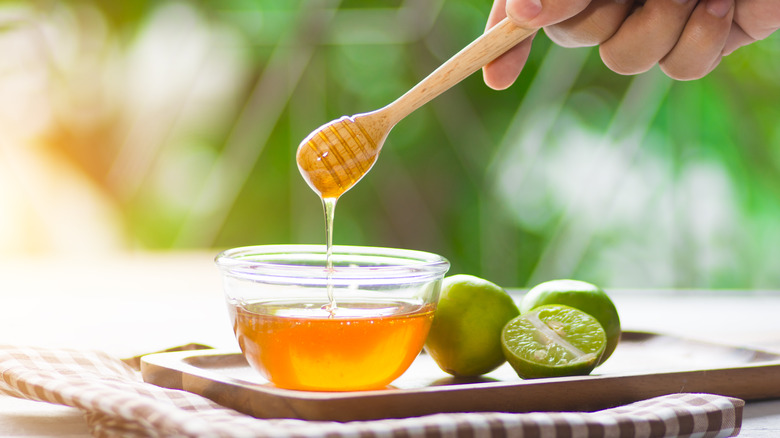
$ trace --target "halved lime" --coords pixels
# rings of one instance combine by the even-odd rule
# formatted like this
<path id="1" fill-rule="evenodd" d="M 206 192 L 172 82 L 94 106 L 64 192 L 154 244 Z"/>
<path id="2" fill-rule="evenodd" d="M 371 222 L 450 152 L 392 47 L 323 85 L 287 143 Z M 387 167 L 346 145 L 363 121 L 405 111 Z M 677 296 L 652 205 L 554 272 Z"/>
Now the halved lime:
<path id="1" fill-rule="evenodd" d="M 608 295 L 600 287 L 584 281 L 565 279 L 544 282 L 532 288 L 523 298 L 519 305 L 521 314 L 543 305 L 558 304 L 567 305 L 578 309 L 596 318 L 602 326 L 607 336 L 607 345 L 604 354 L 600 360 L 598 366 L 608 359 L 617 347 L 621 334 L 621 323 L 616 307 Z"/>
<path id="2" fill-rule="evenodd" d="M 557 304 L 541 306 L 509 321 L 504 328 L 501 335 L 502 348 L 507 360 L 520 377 L 525 379 L 577 375 L 587 375 L 595 368 L 604 352 L 607 342 L 606 334 L 600 323 L 592 316 L 572 307 Z"/>

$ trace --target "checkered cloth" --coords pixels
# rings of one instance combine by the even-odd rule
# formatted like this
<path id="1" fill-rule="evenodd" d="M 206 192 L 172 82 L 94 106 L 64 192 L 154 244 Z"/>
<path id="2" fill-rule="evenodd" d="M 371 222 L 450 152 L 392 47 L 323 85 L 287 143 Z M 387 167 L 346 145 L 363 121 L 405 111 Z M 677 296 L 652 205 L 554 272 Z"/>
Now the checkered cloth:
<path id="1" fill-rule="evenodd" d="M 288 419 L 256 419 L 224 407 L 193 393 L 163 388 L 143 382 L 138 372 L 124 362 L 100 352 L 10 347 L 0 347 L 0 394 L 75 407 L 82 410 L 93 435 L 99 437 L 161 437 L 176 436 L 189 437 L 342 436 L 492 436 L 543 437 L 727 437 L 739 434 L 744 402 L 738 399 L 708 394 L 673 394 L 596 412 L 475 413 L 449 413 L 410 418 L 341 423 L 337 422 L 317 422 Z"/>

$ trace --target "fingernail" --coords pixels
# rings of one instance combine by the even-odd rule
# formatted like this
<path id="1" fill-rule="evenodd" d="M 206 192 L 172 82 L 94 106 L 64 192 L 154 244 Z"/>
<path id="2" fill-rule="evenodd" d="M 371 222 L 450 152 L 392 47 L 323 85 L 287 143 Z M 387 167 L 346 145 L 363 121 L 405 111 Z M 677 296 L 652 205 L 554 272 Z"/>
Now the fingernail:
<path id="1" fill-rule="evenodd" d="M 707 2 L 706 9 L 710 14 L 718 18 L 722 18 L 726 16 L 729 12 L 731 10 L 732 2 L 731 0 L 708 0 Z"/>
<path id="2" fill-rule="evenodd" d="M 542 7 L 541 0 L 521 0 L 519 1 L 508 1 L 506 11 L 508 16 L 510 16 L 514 21 L 525 22 L 531 21 L 541 13 Z"/>

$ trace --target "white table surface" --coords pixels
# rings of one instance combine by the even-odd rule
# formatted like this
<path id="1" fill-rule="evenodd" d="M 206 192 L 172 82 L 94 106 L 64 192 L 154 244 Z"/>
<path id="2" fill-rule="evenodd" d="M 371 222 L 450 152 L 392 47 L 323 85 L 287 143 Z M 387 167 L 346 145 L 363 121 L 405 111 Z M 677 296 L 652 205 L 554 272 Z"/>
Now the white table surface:
<path id="1" fill-rule="evenodd" d="M 194 342 L 206 344 L 217 348 L 237 350 L 223 300 L 219 275 L 213 264 L 214 251 L 185 253 L 119 254 L 92 259 L 76 258 L 0 258 L 0 345 L 9 345 L 97 349 L 119 357 L 128 357 Z M 624 329 L 653 331 L 705 340 L 757 347 L 780 352 L 780 291 L 657 291 L 608 289 L 619 310 Z M 89 437 L 88 430 L 80 412 L 76 409 L 0 396 L 0 436 L 13 437 L 51 436 L 62 437 Z M 741 437 L 780 437 L 780 399 L 747 403 Z"/>

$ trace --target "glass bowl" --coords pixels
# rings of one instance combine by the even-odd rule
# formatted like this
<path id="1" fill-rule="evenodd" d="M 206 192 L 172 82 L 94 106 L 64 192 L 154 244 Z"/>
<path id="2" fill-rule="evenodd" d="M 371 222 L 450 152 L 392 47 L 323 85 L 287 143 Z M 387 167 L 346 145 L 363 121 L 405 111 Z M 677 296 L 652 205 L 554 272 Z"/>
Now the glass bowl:
<path id="1" fill-rule="evenodd" d="M 347 391 L 385 388 L 405 371 L 420 352 L 427 336 L 439 296 L 442 280 L 449 267 L 448 260 L 435 254 L 412 250 L 374 247 L 334 246 L 332 257 L 333 269 L 326 269 L 325 245 L 267 245 L 236 248 L 222 252 L 215 259 L 221 272 L 229 313 L 238 343 L 250 365 L 272 383 L 281 388 L 316 391 Z M 334 297 L 335 307 L 330 306 L 329 293 Z"/>

